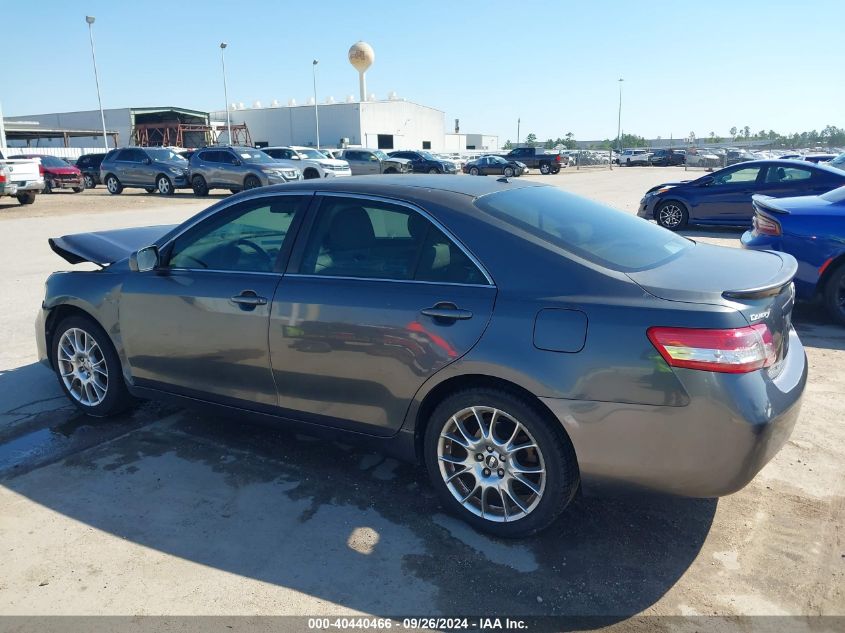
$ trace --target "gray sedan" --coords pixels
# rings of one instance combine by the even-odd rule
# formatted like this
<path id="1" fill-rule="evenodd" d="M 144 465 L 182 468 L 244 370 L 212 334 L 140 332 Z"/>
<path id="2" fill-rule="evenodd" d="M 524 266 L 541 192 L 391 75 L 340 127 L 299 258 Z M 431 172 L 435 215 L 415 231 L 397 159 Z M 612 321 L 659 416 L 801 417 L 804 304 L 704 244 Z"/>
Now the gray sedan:
<path id="1" fill-rule="evenodd" d="M 68 399 L 89 416 L 108 416 L 131 406 L 135 398 L 164 398 L 259 418 L 327 437 L 359 441 L 424 465 L 445 507 L 481 530 L 504 537 L 527 536 L 550 525 L 580 490 L 587 494 L 614 485 L 696 496 L 723 496 L 744 487 L 787 441 L 798 415 L 808 369 L 803 347 L 791 325 L 795 260 L 784 253 L 742 251 L 696 243 L 635 217 L 538 183 L 419 175 L 305 181 L 250 191 L 226 199 L 177 227 L 152 227 L 65 236 L 49 240 L 54 251 L 72 263 L 92 261 L 103 269 L 52 274 L 36 324 L 39 358 L 53 369 Z"/>

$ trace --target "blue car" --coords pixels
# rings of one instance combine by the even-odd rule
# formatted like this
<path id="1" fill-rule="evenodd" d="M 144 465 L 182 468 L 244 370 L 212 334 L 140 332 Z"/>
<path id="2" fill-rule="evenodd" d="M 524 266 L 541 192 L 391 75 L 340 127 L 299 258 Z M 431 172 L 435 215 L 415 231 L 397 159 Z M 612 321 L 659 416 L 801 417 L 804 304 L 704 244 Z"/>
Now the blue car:
<path id="1" fill-rule="evenodd" d="M 818 164 L 794 160 L 760 160 L 740 163 L 712 173 L 692 181 L 666 183 L 650 188 L 641 200 L 638 215 L 643 218 L 652 219 L 665 228 L 672 230 L 681 230 L 689 224 L 743 226 L 749 226 L 754 210 L 750 201 L 753 194 L 762 194 L 778 198 L 805 195 L 817 195 L 845 185 L 845 171 Z"/>
<path id="2" fill-rule="evenodd" d="M 798 262 L 798 272 L 794 279 L 797 299 L 806 300 L 821 299 L 834 319 L 845 326 L 845 186 L 819 196 L 810 196 L 776 199 L 766 196 L 753 195 L 754 216 L 752 222 L 753 228 L 742 235 L 741 242 L 744 248 L 758 250 L 773 250 L 791 254 Z"/>

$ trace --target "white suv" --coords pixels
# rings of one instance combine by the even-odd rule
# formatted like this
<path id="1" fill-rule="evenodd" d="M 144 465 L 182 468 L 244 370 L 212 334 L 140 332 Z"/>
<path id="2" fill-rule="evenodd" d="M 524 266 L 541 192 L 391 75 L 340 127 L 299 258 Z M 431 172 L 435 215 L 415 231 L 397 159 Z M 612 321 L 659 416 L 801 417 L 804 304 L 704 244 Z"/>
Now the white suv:
<path id="1" fill-rule="evenodd" d="M 617 164 L 628 166 L 636 164 L 647 165 L 649 164 L 652 153 L 644 149 L 625 149 L 621 155 L 616 159 Z"/>
<path id="2" fill-rule="evenodd" d="M 352 175 L 348 161 L 329 158 L 314 148 L 296 146 L 262 147 L 262 151 L 276 159 L 281 159 L 301 161 L 300 166 L 304 179 L 340 177 Z"/>

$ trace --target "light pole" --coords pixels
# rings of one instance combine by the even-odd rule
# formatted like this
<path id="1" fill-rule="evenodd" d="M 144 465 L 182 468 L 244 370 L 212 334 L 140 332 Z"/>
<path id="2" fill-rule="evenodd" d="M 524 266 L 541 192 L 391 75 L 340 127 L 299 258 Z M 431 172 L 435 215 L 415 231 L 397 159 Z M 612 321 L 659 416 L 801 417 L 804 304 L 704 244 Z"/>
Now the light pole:
<path id="1" fill-rule="evenodd" d="M 100 88 L 96 60 L 92 26 L 95 21 L 95 16 L 86 16 L 86 21 L 89 27 L 89 36 L 96 84 L 98 101 L 101 118 L 104 148 L 108 151 L 108 141 L 100 92 Z"/>
<path id="2" fill-rule="evenodd" d="M 318 151 L 320 148 L 319 124 L 318 105 L 317 97 L 316 74 L 316 69 L 319 62 L 317 59 L 314 59 L 312 63 L 313 86 L 314 92 L 314 99 L 316 130 L 316 144 Z"/>
<path id="3" fill-rule="evenodd" d="M 221 56 L 221 61 L 223 77 L 224 95 L 227 127 L 228 141 L 229 145 L 233 145 L 228 96 L 225 65 L 225 57 L 224 52 L 227 46 L 226 42 L 220 42 Z"/>
<path id="4" fill-rule="evenodd" d="M 518 147 L 520 143 L 520 128 L 521 120 L 522 119 L 518 118 L 518 126 L 517 133 L 516 146 Z"/>
<path id="5" fill-rule="evenodd" d="M 620 77 L 618 81 L 619 85 L 619 97 L 618 120 L 617 145 L 617 149 L 621 151 L 621 120 L 622 98 L 622 86 L 624 79 Z"/>

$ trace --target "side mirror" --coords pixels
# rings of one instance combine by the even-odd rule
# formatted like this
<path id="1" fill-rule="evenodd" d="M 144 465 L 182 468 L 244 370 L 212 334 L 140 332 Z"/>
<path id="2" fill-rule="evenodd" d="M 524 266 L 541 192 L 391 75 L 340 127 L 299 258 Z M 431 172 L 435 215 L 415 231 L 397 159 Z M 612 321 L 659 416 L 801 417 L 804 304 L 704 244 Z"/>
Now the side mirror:
<path id="1" fill-rule="evenodd" d="M 145 272 L 153 270 L 159 266 L 159 257 L 158 246 L 152 245 L 138 250 L 130 255 L 129 264 L 130 269 L 136 272 Z"/>
<path id="2" fill-rule="evenodd" d="M 240 159 L 236 158 L 235 157 L 232 164 L 238 166 L 242 165 L 242 161 Z"/>
<path id="3" fill-rule="evenodd" d="M 708 186 L 714 182 L 714 178 L 711 176 L 707 176 L 700 178 L 697 184 L 700 186 L 705 187 L 703 186 Z"/>

